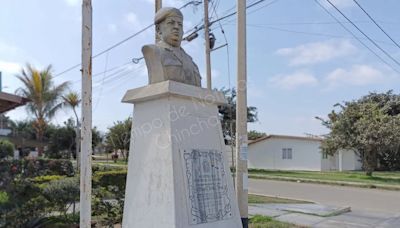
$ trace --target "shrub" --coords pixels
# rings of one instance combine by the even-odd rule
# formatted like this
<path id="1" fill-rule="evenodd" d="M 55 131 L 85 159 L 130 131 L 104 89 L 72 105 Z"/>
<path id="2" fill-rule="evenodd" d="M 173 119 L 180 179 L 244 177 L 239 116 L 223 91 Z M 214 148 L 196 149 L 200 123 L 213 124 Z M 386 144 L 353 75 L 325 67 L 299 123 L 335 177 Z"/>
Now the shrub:
<path id="1" fill-rule="evenodd" d="M 66 216 L 67 209 L 73 204 L 77 201 L 79 201 L 79 197 L 80 191 L 78 178 L 63 178 L 65 179 L 55 180 L 50 182 L 43 190 L 43 196 L 54 206 L 57 211 L 62 212 Z"/>
<path id="2" fill-rule="evenodd" d="M 33 177 L 47 175 L 55 175 L 70 176 L 74 176 L 74 169 L 71 160 L 55 159 L 24 159 L 22 160 L 10 160 L 12 161 L 6 160 L 0 161 L 0 177 L 13 177 L 17 175 L 21 175 L 24 177 Z"/>
<path id="3" fill-rule="evenodd" d="M 59 180 L 65 178 L 65 176 L 55 175 L 47 175 L 45 176 L 39 176 L 32 179 L 32 180 L 34 183 L 38 183 L 39 184 L 48 182 L 53 181 Z"/>
<path id="4" fill-rule="evenodd" d="M 93 173 L 102 172 L 110 171 L 121 170 L 127 170 L 126 167 L 122 166 L 111 165 L 105 164 L 96 164 L 92 165 L 92 171 Z"/>
<path id="5" fill-rule="evenodd" d="M 120 191 L 125 191 L 127 172 L 127 170 L 113 170 L 115 171 L 96 172 L 93 178 L 93 186 L 96 187 L 100 187 L 114 186 L 118 187 Z"/>
<path id="6" fill-rule="evenodd" d="M 0 140 L 0 159 L 3 159 L 13 155 L 14 150 L 14 146 L 10 141 L 6 140 Z"/>
<path id="7" fill-rule="evenodd" d="M 126 182 L 127 170 L 114 170 L 112 171 L 96 172 L 93 179 L 93 184 L 94 190 L 93 192 L 95 197 L 93 201 L 93 215 L 98 217 L 101 225 L 109 227 L 113 227 L 113 224 L 120 223 L 122 222 L 122 217 L 124 205 L 125 190 Z"/>

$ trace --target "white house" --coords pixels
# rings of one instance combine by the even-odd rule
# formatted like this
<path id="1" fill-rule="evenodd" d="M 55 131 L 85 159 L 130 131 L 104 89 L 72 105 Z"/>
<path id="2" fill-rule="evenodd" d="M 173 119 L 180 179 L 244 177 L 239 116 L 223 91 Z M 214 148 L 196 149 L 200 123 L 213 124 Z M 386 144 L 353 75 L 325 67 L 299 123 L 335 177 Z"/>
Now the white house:
<path id="1" fill-rule="evenodd" d="M 288 136 L 284 135 L 269 135 L 253 141 L 249 143 L 248 152 L 248 167 L 256 169 L 292 170 L 304 170 L 317 171 L 338 170 L 342 171 L 347 170 L 361 170 L 361 163 L 357 155 L 352 151 L 348 150 L 339 152 L 332 157 L 322 153 L 320 147 L 322 140 L 321 138 L 311 137 Z"/>

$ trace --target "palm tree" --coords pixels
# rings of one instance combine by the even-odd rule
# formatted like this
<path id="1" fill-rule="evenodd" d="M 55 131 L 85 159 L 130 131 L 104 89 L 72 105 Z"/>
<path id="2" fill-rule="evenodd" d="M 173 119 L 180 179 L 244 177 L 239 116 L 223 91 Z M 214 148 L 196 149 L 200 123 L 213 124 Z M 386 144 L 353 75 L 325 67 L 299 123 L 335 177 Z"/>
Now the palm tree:
<path id="1" fill-rule="evenodd" d="M 27 64 L 26 69 L 22 69 L 20 74 L 16 76 L 24 85 L 17 90 L 16 93 L 29 99 L 30 101 L 27 105 L 28 112 L 32 113 L 34 116 L 33 126 L 36 132 L 36 139 L 43 142 L 43 136 L 48 123 L 55 114 L 62 106 L 62 102 L 59 101 L 61 96 L 67 88 L 69 84 L 68 82 L 64 82 L 59 85 L 54 85 L 52 74 L 51 72 L 52 68 L 50 64 L 45 70 L 40 71 L 29 64 Z M 43 146 L 39 146 L 39 156 L 41 156 L 44 150 Z"/>
<path id="2" fill-rule="evenodd" d="M 80 130 L 80 124 L 78 115 L 76 111 L 76 109 L 79 105 L 81 101 L 77 92 L 69 92 L 67 95 L 63 96 L 62 97 L 64 101 L 63 104 L 71 108 L 72 108 L 76 118 L 76 127 L 75 132 L 76 130 L 76 141 L 75 139 L 76 147 L 76 154 L 77 168 L 79 167 L 80 157 L 80 133 L 79 128 Z"/>

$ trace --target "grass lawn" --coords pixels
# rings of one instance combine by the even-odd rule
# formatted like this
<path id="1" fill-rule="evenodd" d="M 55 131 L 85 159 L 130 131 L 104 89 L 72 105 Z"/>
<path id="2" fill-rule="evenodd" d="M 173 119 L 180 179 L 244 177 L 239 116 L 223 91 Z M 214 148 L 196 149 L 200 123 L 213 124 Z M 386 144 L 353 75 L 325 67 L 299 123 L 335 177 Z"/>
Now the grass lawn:
<path id="1" fill-rule="evenodd" d="M 320 181 L 339 181 L 357 183 L 363 184 L 378 185 L 390 185 L 400 187 L 400 172 L 374 172 L 371 177 L 365 175 L 365 173 L 361 171 L 350 171 L 340 172 L 332 171 L 328 172 L 308 171 L 288 171 L 266 170 L 253 169 L 248 171 L 250 175 L 270 177 L 294 178 L 305 179 Z"/>
<path id="2" fill-rule="evenodd" d="M 256 215 L 251 218 L 250 217 L 249 226 L 251 228 L 300 228 L 305 226 L 298 226 L 293 224 L 282 222 L 273 219 L 273 218 L 266 216 Z"/>
<path id="3" fill-rule="evenodd" d="M 248 203 L 251 204 L 295 204 L 308 203 L 312 203 L 312 202 L 296 200 L 289 199 L 283 198 L 273 197 L 258 195 L 249 194 L 248 197 Z"/>

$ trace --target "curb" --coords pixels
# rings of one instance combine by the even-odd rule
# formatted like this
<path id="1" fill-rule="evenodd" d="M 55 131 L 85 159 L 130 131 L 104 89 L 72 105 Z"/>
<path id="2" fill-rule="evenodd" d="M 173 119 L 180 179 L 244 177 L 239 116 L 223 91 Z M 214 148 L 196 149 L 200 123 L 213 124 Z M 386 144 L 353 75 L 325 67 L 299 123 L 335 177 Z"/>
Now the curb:
<path id="1" fill-rule="evenodd" d="M 301 178 L 281 177 L 265 175 L 253 174 L 249 174 L 249 178 L 258 179 L 276 180 L 279 181 L 299 182 L 308 183 L 320 184 L 329 185 L 343 186 L 356 187 L 363 188 L 378 189 L 396 191 L 400 191 L 400 186 L 383 185 L 377 184 L 367 184 L 351 182 L 337 181 L 329 181 Z"/>

